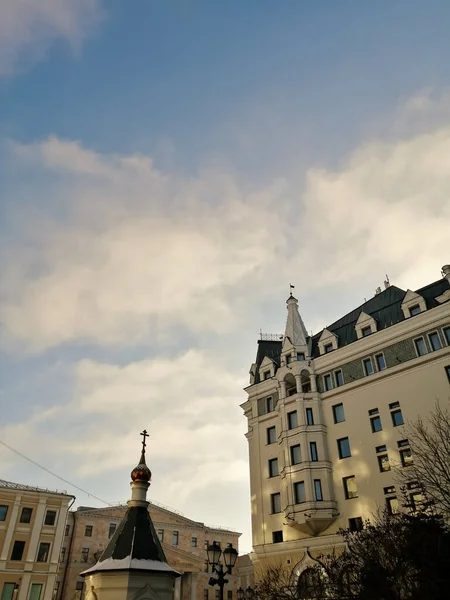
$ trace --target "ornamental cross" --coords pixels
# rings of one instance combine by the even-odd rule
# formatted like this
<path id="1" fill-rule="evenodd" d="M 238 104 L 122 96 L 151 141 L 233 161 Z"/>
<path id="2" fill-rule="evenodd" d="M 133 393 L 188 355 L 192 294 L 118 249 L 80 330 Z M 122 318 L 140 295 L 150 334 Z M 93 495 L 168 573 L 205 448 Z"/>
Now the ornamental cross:
<path id="1" fill-rule="evenodd" d="M 290 287 L 290 295 L 292 295 L 292 291 L 295 287 L 294 285 L 290 284 L 289 283 Z"/>
<path id="2" fill-rule="evenodd" d="M 146 437 L 149 437 L 149 434 L 146 432 L 148 431 L 144 429 L 144 431 L 139 435 L 143 436 L 142 445 L 142 450 L 145 454 L 146 442 Z"/>

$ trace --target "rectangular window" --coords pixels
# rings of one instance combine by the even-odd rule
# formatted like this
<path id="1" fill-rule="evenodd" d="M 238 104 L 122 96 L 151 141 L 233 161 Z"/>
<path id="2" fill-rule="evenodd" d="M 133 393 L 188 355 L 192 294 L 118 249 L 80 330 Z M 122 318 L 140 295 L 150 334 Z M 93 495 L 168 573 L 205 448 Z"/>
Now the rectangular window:
<path id="1" fill-rule="evenodd" d="M 70 530 L 70 525 L 67 524 L 65 527 L 65 536 L 69 536 Z"/>
<path id="2" fill-rule="evenodd" d="M 298 418 L 297 411 L 292 411 L 287 414 L 288 422 L 288 429 L 290 430 L 298 427 Z"/>
<path id="3" fill-rule="evenodd" d="M 232 590 L 228 590 L 227 593 L 227 600 L 232 600 L 233 596 L 233 594 Z"/>
<path id="4" fill-rule="evenodd" d="M 271 396 L 267 398 L 266 399 L 266 410 L 267 412 L 271 412 L 274 410 L 274 406 L 273 397 Z"/>
<path id="5" fill-rule="evenodd" d="M 399 426 L 404 424 L 403 418 L 402 414 L 401 409 L 396 409 L 398 410 L 391 411 L 391 415 L 393 424 L 394 427 Z"/>
<path id="6" fill-rule="evenodd" d="M 83 586 L 84 582 L 82 581 L 77 581 L 76 584 L 76 589 L 77 591 L 81 591 L 83 590 Z"/>
<path id="7" fill-rule="evenodd" d="M 305 354 L 301 352 L 298 352 L 297 355 L 297 361 L 304 361 L 305 359 Z"/>
<path id="8" fill-rule="evenodd" d="M 21 513 L 20 519 L 20 523 L 25 523 L 27 524 L 31 522 L 32 510 L 34 509 L 27 507 L 23 507 Z"/>
<path id="9" fill-rule="evenodd" d="M 300 445 L 298 444 L 290 447 L 290 453 L 291 463 L 292 465 L 299 464 L 301 461 L 301 452 Z"/>
<path id="10" fill-rule="evenodd" d="M 311 460 L 312 462 L 316 462 L 318 461 L 318 457 L 317 446 L 316 442 L 310 442 L 310 452 Z"/>
<path id="11" fill-rule="evenodd" d="M 335 376 L 336 386 L 339 387 L 343 385 L 344 383 L 343 373 L 342 370 L 338 370 L 336 371 L 335 372 Z"/>
<path id="12" fill-rule="evenodd" d="M 362 517 L 352 517 L 354 518 L 349 518 L 349 530 L 353 532 L 360 531 L 363 529 L 363 524 Z"/>
<path id="13" fill-rule="evenodd" d="M 362 337 L 366 337 L 370 335 L 372 332 L 371 326 L 365 326 L 367 327 L 363 327 L 361 330 Z"/>
<path id="14" fill-rule="evenodd" d="M 437 332 L 433 332 L 428 335 L 430 345 L 433 351 L 435 351 L 441 349 L 441 344 L 439 336 Z"/>
<path id="15" fill-rule="evenodd" d="M 387 454 L 382 454 L 377 457 L 379 469 L 380 472 L 386 472 L 391 470 L 389 459 Z"/>
<path id="16" fill-rule="evenodd" d="M 395 486 L 388 486 L 383 488 L 385 496 L 386 495 L 396 494 L 395 493 Z"/>
<path id="17" fill-rule="evenodd" d="M 424 339 L 422 337 L 414 340 L 414 342 L 416 350 L 418 356 L 422 356 L 426 354 L 428 352 L 427 351 Z"/>
<path id="18" fill-rule="evenodd" d="M 406 448 L 399 451 L 402 466 L 405 467 L 409 466 L 413 464 L 413 460 L 412 453 L 410 448 Z"/>
<path id="19" fill-rule="evenodd" d="M 332 378 L 331 374 L 327 374 L 323 376 L 324 386 L 325 391 L 329 391 L 329 390 L 333 389 Z"/>
<path id="20" fill-rule="evenodd" d="M 332 343 L 329 343 L 324 345 L 324 352 L 327 353 L 331 352 L 333 350 L 333 346 Z"/>
<path id="21" fill-rule="evenodd" d="M 381 352 L 379 355 L 378 353 L 375 357 L 377 368 L 378 371 L 382 371 L 382 370 L 386 369 L 386 365 L 384 356 Z"/>
<path id="22" fill-rule="evenodd" d="M 346 437 L 337 440 L 338 450 L 340 460 L 351 456 L 351 453 L 349 439 L 350 438 Z"/>
<path id="23" fill-rule="evenodd" d="M 422 493 L 420 492 L 416 492 L 411 494 L 410 495 L 410 501 L 411 507 L 413 511 L 419 511 L 424 508 L 425 503 L 425 499 Z"/>
<path id="24" fill-rule="evenodd" d="M 11 561 L 21 561 L 23 556 L 25 545 L 25 541 L 15 541 L 13 547 L 11 555 Z"/>
<path id="25" fill-rule="evenodd" d="M 306 409 L 306 419 L 307 425 L 314 425 L 314 418 L 313 409 L 309 407 L 307 408 Z"/>
<path id="26" fill-rule="evenodd" d="M 300 504 L 305 502 L 306 501 L 305 492 L 305 486 L 304 481 L 300 481 L 302 482 L 295 482 L 294 485 L 294 500 L 295 504 Z"/>
<path id="27" fill-rule="evenodd" d="M 271 494 L 270 498 L 271 502 L 271 513 L 273 514 L 280 513 L 281 511 L 281 494 L 279 493 L 273 493 L 275 494 Z"/>
<path id="28" fill-rule="evenodd" d="M 8 510 L 8 506 L 6 505 L 0 505 L 0 521 L 6 521 L 6 518 Z"/>
<path id="29" fill-rule="evenodd" d="M 315 500 L 318 501 L 323 501 L 322 488 L 320 479 L 314 479 L 314 484 Z"/>
<path id="30" fill-rule="evenodd" d="M 197 537 L 191 537 L 191 547 L 196 548 L 197 546 Z"/>
<path id="31" fill-rule="evenodd" d="M 63 547 L 61 549 L 60 561 L 63 562 L 65 559 L 66 549 L 67 548 Z"/>
<path id="32" fill-rule="evenodd" d="M 172 545 L 174 546 L 178 546 L 179 542 L 179 532 L 177 531 L 173 531 L 172 536 Z"/>
<path id="33" fill-rule="evenodd" d="M 56 521 L 57 512 L 54 510 L 47 510 L 45 518 L 44 524 L 48 526 L 54 526 Z"/>
<path id="34" fill-rule="evenodd" d="M 286 363 L 287 365 L 291 363 L 292 359 L 291 355 L 286 355 Z"/>
<path id="35" fill-rule="evenodd" d="M 50 543 L 46 542 L 41 542 L 38 550 L 36 562 L 47 562 L 49 558 L 50 547 Z"/>
<path id="36" fill-rule="evenodd" d="M 371 428 L 373 433 L 377 432 L 382 431 L 382 424 L 381 419 L 379 416 L 375 416 L 370 418 Z"/>
<path id="37" fill-rule="evenodd" d="M 450 384 L 450 366 L 446 366 L 445 369 L 447 377 L 449 381 Z"/>
<path id="38" fill-rule="evenodd" d="M 164 529 L 158 529 L 157 531 L 157 535 L 160 542 L 162 543 L 164 540 Z"/>
<path id="39" fill-rule="evenodd" d="M 357 488 L 356 484 L 356 480 L 354 475 L 346 477 L 342 478 L 343 484 L 345 497 L 346 499 L 350 499 L 357 498 L 358 496 Z"/>
<path id="40" fill-rule="evenodd" d="M 262 374 L 264 375 L 264 380 L 267 380 L 271 378 L 271 373 L 270 371 L 266 371 Z"/>
<path id="41" fill-rule="evenodd" d="M 82 548 L 82 553 L 81 559 L 82 557 L 82 562 L 87 562 L 89 557 L 89 550 L 91 550 L 87 547 L 83 547 L 85 548 Z"/>
<path id="42" fill-rule="evenodd" d="M 208 589 L 204 589 L 203 592 L 203 600 L 209 600 L 209 591 Z"/>
<path id="43" fill-rule="evenodd" d="M 1 596 L 1 600 L 12 600 L 15 587 L 16 583 L 5 583 L 4 582 Z"/>
<path id="44" fill-rule="evenodd" d="M 85 528 L 85 537 L 92 537 L 93 527 L 92 525 L 86 525 Z"/>
<path id="45" fill-rule="evenodd" d="M 267 429 L 267 444 L 272 444 L 276 442 L 276 430 L 275 426 L 273 426 L 268 428 Z"/>
<path id="46" fill-rule="evenodd" d="M 375 448 L 376 452 L 376 453 L 385 452 L 387 451 L 387 449 L 386 445 L 382 445 L 380 446 L 379 446 Z"/>
<path id="47" fill-rule="evenodd" d="M 108 537 L 111 538 L 114 534 L 116 530 L 117 526 L 117 524 L 115 523 L 110 523 L 109 526 Z"/>
<path id="48" fill-rule="evenodd" d="M 343 405 L 342 403 L 332 406 L 333 415 L 334 421 L 334 423 L 340 423 L 345 421 L 345 417 Z"/>
<path id="49" fill-rule="evenodd" d="M 364 372 L 366 376 L 373 374 L 373 367 L 372 363 L 371 358 L 367 358 L 362 361 L 363 363 Z"/>
<path id="50" fill-rule="evenodd" d="M 268 463 L 269 477 L 274 477 L 279 475 L 278 460 L 278 458 L 272 458 L 274 459 L 269 459 Z"/>
<path id="51" fill-rule="evenodd" d="M 447 343 L 447 345 L 450 345 L 450 327 L 445 327 L 444 329 L 443 327 L 443 332 L 445 339 Z"/>
<path id="52" fill-rule="evenodd" d="M 281 531 L 273 531 L 272 534 L 273 543 L 279 543 L 283 542 L 283 532 Z"/>
<path id="53" fill-rule="evenodd" d="M 205 540 L 204 543 L 204 549 L 207 550 L 209 545 L 209 540 Z"/>
<path id="54" fill-rule="evenodd" d="M 40 600 L 41 595 L 42 591 L 42 584 L 38 583 L 32 583 L 30 588 L 29 599 L 30 600 Z"/>
<path id="55" fill-rule="evenodd" d="M 417 304 L 409 308 L 409 310 L 410 316 L 414 316 L 421 313 L 421 310 L 419 304 Z"/>
<path id="56" fill-rule="evenodd" d="M 390 498 L 386 498 L 386 504 L 388 512 L 390 515 L 397 514 L 399 511 L 399 505 L 398 501 L 396 497 L 388 497 Z"/>

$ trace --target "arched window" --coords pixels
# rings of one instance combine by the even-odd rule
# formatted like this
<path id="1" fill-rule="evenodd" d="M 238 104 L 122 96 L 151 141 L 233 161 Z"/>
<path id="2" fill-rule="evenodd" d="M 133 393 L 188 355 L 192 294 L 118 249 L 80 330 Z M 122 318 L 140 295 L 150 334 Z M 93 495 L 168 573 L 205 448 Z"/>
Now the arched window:
<path id="1" fill-rule="evenodd" d="M 286 396 L 291 396 L 297 393 L 296 383 L 295 379 L 293 375 L 289 373 L 285 378 L 284 380 L 286 385 Z"/>
<path id="2" fill-rule="evenodd" d="M 324 593 L 324 585 L 323 576 L 321 573 L 319 568 L 314 568 L 310 567 L 301 573 L 297 584 L 298 596 L 301 599 L 308 599 L 312 600 L 316 598 L 322 598 Z"/>
<path id="3" fill-rule="evenodd" d="M 310 374 L 307 370 L 302 370 L 301 375 L 301 384 L 302 392 L 304 393 L 308 393 L 311 391 L 311 387 Z"/>

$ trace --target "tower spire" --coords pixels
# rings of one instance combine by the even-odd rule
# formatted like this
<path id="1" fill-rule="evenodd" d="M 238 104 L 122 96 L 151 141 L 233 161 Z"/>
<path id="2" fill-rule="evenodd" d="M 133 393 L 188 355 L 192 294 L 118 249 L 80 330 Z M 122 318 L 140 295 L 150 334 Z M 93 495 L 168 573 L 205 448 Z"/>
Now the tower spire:
<path id="1" fill-rule="evenodd" d="M 146 439 L 149 435 L 145 429 L 140 435 L 143 436 L 141 455 L 139 460 L 139 464 L 135 467 L 131 473 L 131 483 L 132 493 L 131 500 L 128 502 L 129 506 L 138 505 L 148 506 L 148 502 L 146 498 L 146 494 L 150 484 L 152 474 L 146 463 L 145 455 Z"/>
<path id="2" fill-rule="evenodd" d="M 289 338 L 293 346 L 304 346 L 307 344 L 306 339 L 308 335 L 298 309 L 298 301 L 292 294 L 292 290 L 294 286 L 290 284 L 291 293 L 286 303 L 288 313 L 285 331 L 285 337 Z"/>

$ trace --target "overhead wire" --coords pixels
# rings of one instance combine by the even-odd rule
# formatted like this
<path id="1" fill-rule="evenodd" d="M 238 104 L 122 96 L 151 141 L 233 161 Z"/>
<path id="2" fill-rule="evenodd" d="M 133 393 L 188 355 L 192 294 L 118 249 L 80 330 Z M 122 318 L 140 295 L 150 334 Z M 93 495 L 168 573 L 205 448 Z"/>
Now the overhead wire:
<path id="1" fill-rule="evenodd" d="M 1 444 L 12 452 L 36 466 L 56 478 L 70 486 L 84 493 L 89 497 L 93 498 L 106 505 L 111 506 L 111 503 L 104 500 L 71 482 L 55 473 L 46 467 L 37 462 L 9 445 L 5 441 L 0 440 L 0 444 Z"/>

